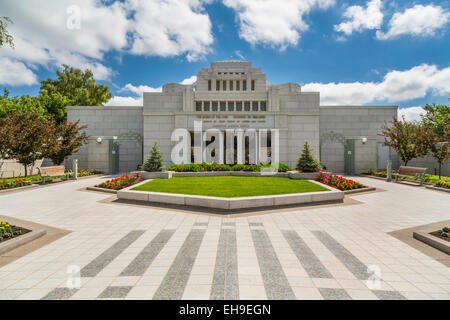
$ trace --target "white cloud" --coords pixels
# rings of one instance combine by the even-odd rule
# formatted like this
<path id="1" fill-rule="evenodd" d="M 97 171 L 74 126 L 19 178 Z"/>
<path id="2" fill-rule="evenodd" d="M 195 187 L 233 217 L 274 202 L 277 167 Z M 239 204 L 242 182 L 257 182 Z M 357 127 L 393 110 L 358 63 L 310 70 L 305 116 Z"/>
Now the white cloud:
<path id="1" fill-rule="evenodd" d="M 194 84 L 197 80 L 197 77 L 198 76 L 194 75 L 189 78 L 184 79 L 180 84 L 186 85 L 190 85 Z"/>
<path id="2" fill-rule="evenodd" d="M 29 0 L 25 2 L 10 0 L 3 0 L 0 4 L 0 10 L 2 14 L 11 17 L 15 22 L 9 26 L 15 42 L 15 50 L 5 47 L 1 49 L 1 55 L 13 57 L 31 65 L 41 65 L 47 68 L 59 67 L 62 63 L 66 63 L 79 68 L 90 68 L 97 79 L 106 79 L 113 74 L 112 70 L 101 63 L 105 52 L 112 50 L 119 50 L 127 45 L 127 38 L 128 22 L 124 5 L 120 2 L 116 2 L 108 6 L 104 6 L 94 0 L 76 0 L 76 6 L 79 10 L 80 16 L 73 16 L 74 11 L 70 14 L 67 9 L 73 7 L 74 1 L 70 0 L 53 1 L 49 0 Z M 74 22 L 73 18 L 78 19 L 80 28 L 68 28 L 68 22 Z"/>
<path id="3" fill-rule="evenodd" d="M 201 58 L 210 51 L 210 47 L 213 43 L 212 26 L 209 16 L 204 10 L 203 4 L 210 1 L 194 0 L 168 0 L 164 1 L 156 0 L 147 1 L 139 0 L 126 0 L 126 7 L 134 12 L 134 20 L 132 24 L 134 42 L 130 52 L 138 55 L 175 56 L 187 53 L 188 62 Z"/>
<path id="4" fill-rule="evenodd" d="M 439 6 L 435 6 L 431 4 L 426 6 L 421 5 L 417 5 L 404 11 L 403 13 L 395 13 L 392 17 L 389 23 L 389 30 L 385 33 L 381 31 L 377 31 L 377 38 L 381 40 L 387 40 L 406 34 L 418 36 L 433 36 L 437 30 L 445 26 L 450 20 L 450 13 L 446 10 Z"/>
<path id="5" fill-rule="evenodd" d="M 106 106 L 143 106 L 143 101 L 142 97 L 140 97 L 136 98 L 132 97 L 114 96 L 113 98 L 108 101 L 105 105 Z"/>
<path id="6" fill-rule="evenodd" d="M 310 83 L 303 86 L 303 91 L 319 91 L 321 94 L 321 105 L 343 105 L 347 104 L 354 105 L 371 103 L 379 101 L 396 102 L 425 97 L 429 93 L 436 95 L 443 95 L 450 94 L 450 67 L 440 69 L 435 65 L 422 64 L 405 71 L 392 71 L 386 74 L 382 82 L 375 82 L 329 83 Z"/>
<path id="7" fill-rule="evenodd" d="M 342 32 L 347 35 L 351 35 L 354 31 L 361 32 L 365 29 L 379 29 L 383 21 L 383 14 L 381 11 L 382 5 L 383 5 L 381 0 L 373 0 L 368 2 L 367 3 L 366 8 L 359 6 L 351 6 L 347 8 L 343 15 L 348 20 L 346 21 L 334 26 L 334 29 L 339 32 Z"/>
<path id="8" fill-rule="evenodd" d="M 252 44 L 262 44 L 283 49 L 290 45 L 297 45 L 302 32 L 309 28 L 308 24 L 302 19 L 305 15 L 315 8 L 325 9 L 335 4 L 335 0 L 285 0 L 281 1 L 277 0 L 223 0 L 224 4 L 236 11 L 240 26 L 239 34 L 242 39 Z"/>
<path id="9" fill-rule="evenodd" d="M 97 80 L 108 80 L 116 73 L 103 62 L 105 54 L 110 52 L 131 53 L 138 55 L 167 57 L 186 54 L 188 61 L 199 59 L 209 52 L 213 40 L 211 23 L 208 15 L 204 10 L 204 4 L 211 0 L 136 0 L 114 1 L 84 0 L 29 0 L 25 1 L 3 0 L 0 3 L 0 12 L 4 15 L 12 18 L 15 22 L 9 25 L 9 29 L 14 38 L 15 50 L 5 46 L 0 49 L 1 56 L 21 61 L 29 68 L 35 69 L 41 66 L 50 70 L 57 68 L 64 64 L 83 69 L 90 68 Z M 76 25 L 79 20 L 79 29 Z"/>
<path id="10" fill-rule="evenodd" d="M 8 58 L 4 57 L 0 57 L 0 84 L 10 85 L 14 86 L 19 85 L 32 85 L 37 83 L 37 79 L 36 75 L 21 62 Z"/>
<path id="11" fill-rule="evenodd" d="M 399 109 L 398 112 L 398 119 L 403 119 L 404 116 L 406 122 L 419 122 L 421 119 L 421 115 L 426 114 L 425 110 L 421 107 L 416 106 L 418 107 L 412 107 Z"/>
<path id="12" fill-rule="evenodd" d="M 109 106 L 143 106 L 143 94 L 146 92 L 162 92 L 162 87 L 155 88 L 148 86 L 144 85 L 140 85 L 136 86 L 130 83 L 129 83 L 119 90 L 119 92 L 130 92 L 136 95 L 138 97 L 124 96 L 115 96 L 109 101 L 104 105 Z M 190 85 L 195 83 L 198 76 L 194 75 L 188 78 L 187 78 L 179 83 L 185 85 Z"/>

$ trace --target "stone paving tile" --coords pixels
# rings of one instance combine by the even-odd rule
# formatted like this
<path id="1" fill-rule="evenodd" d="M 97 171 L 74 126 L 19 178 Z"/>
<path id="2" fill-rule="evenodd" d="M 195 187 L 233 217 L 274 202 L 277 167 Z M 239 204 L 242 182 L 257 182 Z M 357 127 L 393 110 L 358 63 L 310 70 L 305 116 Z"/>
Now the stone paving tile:
<path id="1" fill-rule="evenodd" d="M 121 273 L 120 276 L 142 276 L 153 261 L 174 234 L 175 230 L 161 230 L 155 237 L 136 257 Z"/>
<path id="2" fill-rule="evenodd" d="M 371 276 L 367 271 L 367 267 L 357 258 L 349 251 L 327 233 L 323 231 L 313 231 L 313 233 L 341 262 L 343 264 L 360 280 L 366 280 Z"/>
<path id="3" fill-rule="evenodd" d="M 132 287 L 127 294 L 118 289 L 119 293 L 106 299 L 152 299 L 164 282 L 176 260 L 188 266 L 188 273 L 174 278 L 166 297 L 201 299 L 210 299 L 215 272 L 220 233 L 224 230 L 236 232 L 237 286 L 216 286 L 221 291 L 229 290 L 239 293 L 239 299 L 268 299 L 265 283 L 281 270 L 293 295 L 289 298 L 318 299 L 341 297 L 343 289 L 353 300 L 372 299 L 450 299 L 450 269 L 439 262 L 393 237 L 388 232 L 450 219 L 446 195 L 432 191 L 363 178 L 357 180 L 387 191 L 352 196 L 352 200 L 361 202 L 351 206 L 323 206 L 287 210 L 259 215 L 234 217 L 210 216 L 144 207 L 119 205 L 101 201 L 110 196 L 77 191 L 82 188 L 102 182 L 100 177 L 45 188 L 0 196 L 0 206 L 12 217 L 41 223 L 73 231 L 66 236 L 1 268 L 0 273 L 0 299 L 84 299 L 100 295 L 108 287 Z M 121 274 L 162 230 L 176 230 L 173 236 L 144 270 L 144 275 Z M 332 277 L 326 278 L 308 273 L 301 260 L 282 234 L 283 229 L 296 233 Z M 95 266 L 100 272 L 83 277 L 80 290 L 65 288 L 68 265 L 91 266 L 97 258 L 103 261 Z M 192 257 L 183 245 L 192 230 L 206 233 L 197 256 Z M 366 265 L 379 265 L 382 280 L 380 290 L 370 290 L 366 285 Z M 120 252 L 113 250 L 112 254 L 106 254 L 128 231 L 147 231 Z M 275 268 L 264 271 L 259 262 L 261 251 L 274 254 L 279 263 L 268 260 Z M 261 246 L 254 239 L 253 232 L 265 232 L 273 249 Z M 286 298 L 286 293 L 273 287 L 271 294 Z M 320 239 L 314 231 L 327 235 L 339 244 L 331 241 Z M 124 232 L 120 223 L 125 220 L 128 229 Z M 320 281 L 336 279 L 337 283 Z"/>
<path id="4" fill-rule="evenodd" d="M 406 300 L 406 298 L 398 292 L 394 291 L 373 290 L 372 290 L 375 295 L 381 300 Z"/>
<path id="5" fill-rule="evenodd" d="M 257 257 L 268 299 L 273 300 L 281 300 L 294 299 L 295 296 L 283 270 L 283 269 L 277 257 L 274 249 L 265 230 L 252 230 L 253 241 L 254 243 Z"/>
<path id="6" fill-rule="evenodd" d="M 222 229 L 220 234 L 215 264 L 214 276 L 211 290 L 210 299 L 215 300 L 235 300 L 239 299 L 238 269 L 237 264 L 236 230 L 231 229 Z"/>
<path id="7" fill-rule="evenodd" d="M 183 292 L 188 280 L 205 232 L 203 229 L 192 229 L 191 231 L 185 240 L 175 259 L 154 296 L 153 299 L 160 300 L 174 300 L 181 299 Z"/>
<path id="8" fill-rule="evenodd" d="M 93 277 L 95 276 L 110 263 L 135 241 L 146 231 L 143 230 L 132 230 L 128 234 L 118 241 L 112 246 L 96 258 L 90 263 L 81 269 L 81 277 Z"/>
<path id="9" fill-rule="evenodd" d="M 344 289 L 326 288 L 319 288 L 319 292 L 321 293 L 325 300 L 352 300 L 352 299 L 349 295 Z"/>
<path id="10" fill-rule="evenodd" d="M 306 244 L 301 238 L 298 233 L 292 230 L 283 230 L 282 232 L 284 236 L 294 252 L 300 262 L 308 274 L 312 278 L 332 278 L 332 275 L 328 271 L 310 248 Z"/>
<path id="11" fill-rule="evenodd" d="M 98 299 L 111 298 L 125 298 L 130 291 L 133 287 L 131 286 L 110 286 L 105 289 L 98 297 Z"/>
<path id="12" fill-rule="evenodd" d="M 78 289 L 60 288 L 56 288 L 50 292 L 40 300 L 64 300 L 68 299 L 74 294 L 78 291 Z"/>

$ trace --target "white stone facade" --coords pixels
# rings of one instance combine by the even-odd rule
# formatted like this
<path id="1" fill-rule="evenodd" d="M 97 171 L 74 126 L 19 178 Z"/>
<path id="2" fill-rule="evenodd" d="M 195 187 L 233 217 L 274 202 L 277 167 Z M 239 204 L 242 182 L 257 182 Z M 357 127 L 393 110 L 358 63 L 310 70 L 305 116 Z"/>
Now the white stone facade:
<path id="1" fill-rule="evenodd" d="M 175 143 L 171 142 L 171 134 L 175 129 L 182 128 L 194 132 L 194 121 L 202 120 L 203 130 L 214 128 L 223 131 L 227 129 L 279 129 L 279 151 L 280 161 L 293 167 L 306 140 L 311 145 L 317 158 L 321 157 L 328 169 L 337 172 L 344 172 L 344 148 L 342 143 L 324 140 L 323 137 L 333 133 L 354 141 L 352 170 L 356 173 L 368 169 L 375 169 L 385 166 L 386 149 L 381 146 L 382 139 L 377 136 L 385 121 L 390 121 L 397 113 L 397 106 L 320 106 L 320 92 L 302 92 L 300 85 L 292 83 L 277 85 L 269 84 L 263 71 L 258 68 L 253 68 L 250 62 L 228 60 L 211 63 L 210 67 L 202 69 L 198 74 L 196 83 L 192 85 L 184 85 L 173 83 L 164 85 L 161 93 L 143 93 L 143 107 L 68 107 L 68 119 L 88 126 L 87 132 L 92 138 L 90 143 L 96 143 L 96 137 L 118 137 L 119 145 L 119 172 L 135 170 L 138 164 L 142 164 L 154 143 L 158 142 L 167 166 L 171 164 L 171 151 Z M 74 157 L 79 159 L 79 166 L 83 168 L 96 169 L 96 160 L 100 161 L 100 156 L 90 154 L 86 146 Z M 132 136 L 136 139 L 125 140 L 124 136 Z M 103 158 L 102 169 L 106 162 L 112 162 Z M 142 141 L 138 140 L 135 136 L 142 136 Z M 362 143 L 364 137 L 366 142 Z"/>

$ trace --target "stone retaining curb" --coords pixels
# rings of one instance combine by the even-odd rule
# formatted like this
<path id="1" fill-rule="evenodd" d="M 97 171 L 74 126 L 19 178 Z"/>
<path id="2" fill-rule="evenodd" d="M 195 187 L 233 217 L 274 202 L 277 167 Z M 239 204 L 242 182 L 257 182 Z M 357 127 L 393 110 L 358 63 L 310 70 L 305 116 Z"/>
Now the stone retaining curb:
<path id="1" fill-rule="evenodd" d="M 357 189 L 349 190 L 344 191 L 345 194 L 352 194 L 361 193 L 365 192 L 376 191 L 376 188 L 374 187 L 364 187 L 366 188 L 361 188 Z"/>
<path id="2" fill-rule="evenodd" d="M 103 188 L 97 187 L 87 187 L 86 190 L 93 191 L 102 192 L 106 193 L 117 194 L 117 190 Z M 134 184 L 133 186 L 135 186 Z"/>
<path id="3" fill-rule="evenodd" d="M 429 231 L 421 231 L 413 232 L 413 237 L 418 240 L 423 242 L 447 254 L 450 254 L 450 242 L 448 242 L 432 235 L 428 234 L 430 232 L 437 231 L 435 230 L 431 230 Z"/>
<path id="4" fill-rule="evenodd" d="M 426 188 L 439 191 L 450 193 L 450 189 L 448 188 L 444 188 L 433 186 L 426 186 Z"/>
<path id="5" fill-rule="evenodd" d="M 256 208 L 301 204 L 335 201 L 343 202 L 344 196 L 344 192 L 332 188 L 315 181 L 310 181 L 331 190 L 324 192 L 315 192 L 265 196 L 228 198 L 192 195 L 178 194 L 138 191 L 133 191 L 132 189 L 142 184 L 146 183 L 151 180 L 147 180 L 135 185 L 118 191 L 117 194 L 118 199 L 148 202 L 195 207 L 228 210 Z"/>
<path id="6" fill-rule="evenodd" d="M 38 230 L 36 231 L 32 231 L 25 234 L 4 242 L 0 244 L 0 255 L 17 248 L 34 240 L 43 236 L 47 233 L 46 230 Z"/>

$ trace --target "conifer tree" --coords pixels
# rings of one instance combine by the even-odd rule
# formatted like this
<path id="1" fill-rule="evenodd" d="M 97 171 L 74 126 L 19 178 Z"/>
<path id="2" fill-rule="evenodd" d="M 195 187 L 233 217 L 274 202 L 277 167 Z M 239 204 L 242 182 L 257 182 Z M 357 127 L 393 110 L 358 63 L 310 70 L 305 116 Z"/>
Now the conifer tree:
<path id="1" fill-rule="evenodd" d="M 157 142 L 155 142 L 149 155 L 143 166 L 143 170 L 150 172 L 157 172 L 164 171 L 165 167 L 163 163 L 164 159 L 162 154 L 159 149 Z"/>
<path id="2" fill-rule="evenodd" d="M 308 142 L 305 142 L 302 152 L 300 156 L 297 161 L 297 165 L 296 166 L 297 170 L 304 172 L 317 172 L 321 170 L 322 168 L 319 162 L 314 156 Z"/>

